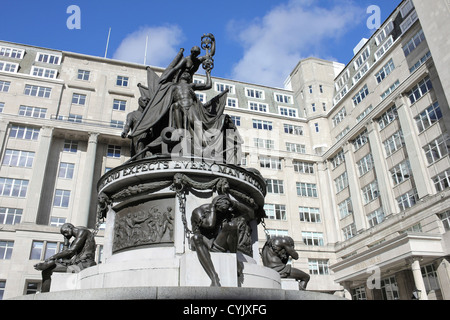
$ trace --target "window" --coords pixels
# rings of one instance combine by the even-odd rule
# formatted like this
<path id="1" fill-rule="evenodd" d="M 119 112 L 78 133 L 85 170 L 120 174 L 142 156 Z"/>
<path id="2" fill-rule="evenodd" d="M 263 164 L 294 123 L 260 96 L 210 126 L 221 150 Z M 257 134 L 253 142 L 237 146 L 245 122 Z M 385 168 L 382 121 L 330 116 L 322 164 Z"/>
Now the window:
<path id="1" fill-rule="evenodd" d="M 228 107 L 232 107 L 234 108 L 238 107 L 238 100 L 234 98 L 227 98 L 227 105 Z"/>
<path id="2" fill-rule="evenodd" d="M 362 189 L 363 199 L 364 205 L 365 205 L 378 198 L 379 196 L 378 184 L 377 181 L 373 181 L 373 182 L 363 188 Z"/>
<path id="3" fill-rule="evenodd" d="M 308 259 L 308 262 L 309 274 L 316 275 L 328 275 L 329 273 L 329 260 L 315 259 Z"/>
<path id="4" fill-rule="evenodd" d="M 356 225 L 353 222 L 351 225 L 347 226 L 342 229 L 344 238 L 346 240 L 350 240 L 348 239 L 352 238 L 357 235 Z"/>
<path id="5" fill-rule="evenodd" d="M 25 85 L 25 87 L 24 94 L 30 96 L 46 98 L 50 98 L 51 92 L 51 88 L 38 86 L 32 85 Z"/>
<path id="6" fill-rule="evenodd" d="M 304 162 L 296 160 L 294 160 L 293 163 L 294 171 L 298 173 L 309 174 L 314 174 L 314 164 L 312 163 Z"/>
<path id="7" fill-rule="evenodd" d="M 23 106 L 23 105 L 19 107 L 19 115 L 21 116 L 39 118 L 44 118 L 46 117 L 47 109 L 45 108 L 34 107 L 28 106 Z"/>
<path id="8" fill-rule="evenodd" d="M 302 136 L 304 134 L 303 127 L 301 126 L 292 125 L 288 124 L 284 124 L 284 132 L 288 134 L 290 134 Z"/>
<path id="9" fill-rule="evenodd" d="M 428 164 L 431 164 L 448 155 L 449 154 L 450 146 L 450 136 L 446 135 L 444 135 L 439 137 L 423 148 L 425 152 L 428 162 Z"/>
<path id="10" fill-rule="evenodd" d="M 353 102 L 355 107 L 360 103 L 369 95 L 369 91 L 367 85 L 365 85 L 353 98 Z"/>
<path id="11" fill-rule="evenodd" d="M 4 105 L 6 105 L 4 103 L 0 102 L 0 113 L 2 113 L 4 109 Z"/>
<path id="12" fill-rule="evenodd" d="M 450 169 L 448 170 L 447 170 L 433 178 L 433 181 L 437 192 L 440 192 L 450 187 Z"/>
<path id="13" fill-rule="evenodd" d="M 355 151 L 357 151 L 358 150 L 368 142 L 369 142 L 367 129 L 366 129 L 353 140 L 352 143 Z"/>
<path id="14" fill-rule="evenodd" d="M 0 260 L 10 260 L 11 258 L 12 253 L 14 245 L 14 241 L 0 240 Z"/>
<path id="15" fill-rule="evenodd" d="M 367 216 L 370 227 L 373 227 L 383 222 L 385 218 L 385 216 L 384 212 L 382 208 L 380 208 L 375 211 L 371 213 Z"/>
<path id="16" fill-rule="evenodd" d="M 359 55 L 357 59 L 355 60 L 354 65 L 355 70 L 357 70 L 367 61 L 370 56 L 370 48 L 368 47 L 366 47 L 363 52 Z"/>
<path id="17" fill-rule="evenodd" d="M 443 224 L 446 231 L 450 231 L 450 211 L 447 211 L 439 215 L 439 217 Z"/>
<path id="18" fill-rule="evenodd" d="M 394 276 L 384 279 L 381 280 L 381 289 L 383 300 L 397 300 L 400 298 L 398 286 L 396 281 L 395 276 Z"/>
<path id="19" fill-rule="evenodd" d="M 123 111 L 127 110 L 126 109 L 127 102 L 122 100 L 117 100 L 115 99 L 113 103 L 113 110 Z"/>
<path id="20" fill-rule="evenodd" d="M 332 119 L 333 127 L 335 127 L 344 120 L 347 115 L 347 113 L 345 108 L 344 106 Z"/>
<path id="21" fill-rule="evenodd" d="M 61 56 L 51 54 L 39 53 L 38 52 L 36 59 L 36 61 L 57 65 L 59 65 L 61 61 Z"/>
<path id="22" fill-rule="evenodd" d="M 336 81 L 335 86 L 337 91 L 339 91 L 347 82 L 349 80 L 350 74 L 349 70 L 347 69 L 340 78 Z"/>
<path id="23" fill-rule="evenodd" d="M 273 129 L 273 123 L 270 121 L 259 120 L 253 119 L 253 127 L 254 129 L 272 131 Z"/>
<path id="24" fill-rule="evenodd" d="M 283 180 L 269 179 L 266 180 L 267 186 L 267 191 L 268 193 L 279 194 L 284 194 L 284 185 Z"/>
<path id="25" fill-rule="evenodd" d="M 338 93 L 335 97 L 334 100 L 335 104 L 336 104 L 345 97 L 345 96 L 348 92 L 348 87 L 347 85 L 343 87 Z"/>
<path id="26" fill-rule="evenodd" d="M 403 162 L 394 167 L 390 170 L 391 175 L 394 185 L 395 186 L 410 178 L 411 172 L 410 164 L 408 160 L 407 160 Z"/>
<path id="27" fill-rule="evenodd" d="M 317 190 L 317 186 L 316 184 L 308 183 L 302 183 L 298 182 L 296 183 L 297 195 L 304 197 L 310 197 L 317 198 L 318 196 Z"/>
<path id="28" fill-rule="evenodd" d="M 254 102 L 249 102 L 249 109 L 253 111 L 266 112 L 268 112 L 268 105 L 266 104 Z"/>
<path id="29" fill-rule="evenodd" d="M 248 88 L 247 87 L 245 91 L 246 93 L 246 97 L 261 99 L 264 99 L 264 91 L 255 89 Z"/>
<path id="30" fill-rule="evenodd" d="M 285 205 L 273 204 L 264 204 L 264 209 L 268 218 L 268 219 L 285 221 L 287 220 L 286 211 L 286 207 Z"/>
<path id="31" fill-rule="evenodd" d="M 348 125 L 345 129 L 340 132 L 338 136 L 335 137 L 336 141 L 339 141 L 346 136 L 346 134 L 350 131 L 350 127 Z"/>
<path id="32" fill-rule="evenodd" d="M 342 219 L 348 216 L 353 213 L 352 203 L 351 198 L 348 198 L 339 204 L 338 205 L 339 212 L 340 214 L 340 218 Z"/>
<path id="33" fill-rule="evenodd" d="M 26 151 L 6 149 L 2 164 L 5 165 L 15 167 L 32 168 L 33 164 L 35 153 Z"/>
<path id="34" fill-rule="evenodd" d="M 403 34 L 406 33 L 407 29 L 408 31 L 412 25 L 418 20 L 418 16 L 416 10 L 415 10 L 400 24 L 400 28 Z"/>
<path id="35" fill-rule="evenodd" d="M 60 227 L 64 224 L 66 223 L 66 218 L 58 217 L 51 217 L 50 222 L 50 226 Z"/>
<path id="36" fill-rule="evenodd" d="M 55 207 L 68 208 L 69 206 L 70 196 L 71 192 L 69 190 L 65 190 L 57 189 L 55 192 L 54 200 L 53 205 Z"/>
<path id="37" fill-rule="evenodd" d="M 44 78 L 55 79 L 57 78 L 57 73 L 59 72 L 55 69 L 51 69 L 40 67 L 33 66 L 31 71 L 31 75 L 38 77 Z"/>
<path id="38" fill-rule="evenodd" d="M 430 78 L 427 75 L 427 77 L 418 83 L 411 91 L 408 95 L 410 100 L 411 104 L 413 104 L 428 92 L 433 88 L 432 85 Z"/>
<path id="39" fill-rule="evenodd" d="M 0 92 L 9 92 L 9 90 L 11 82 L 3 81 L 0 80 Z"/>
<path id="40" fill-rule="evenodd" d="M 421 271 L 422 275 L 425 285 L 426 291 L 428 292 L 432 290 L 439 290 L 440 288 L 438 280 L 438 278 L 436 270 L 433 264 L 429 264 L 422 267 L 421 266 Z"/>
<path id="41" fill-rule="evenodd" d="M 43 260 L 47 259 L 57 253 L 58 253 L 58 244 L 57 242 L 37 241 L 36 240 L 32 242 L 32 245 L 30 253 L 30 260 Z"/>
<path id="42" fill-rule="evenodd" d="M 0 300 L 3 300 L 4 293 L 5 291 L 6 281 L 2 280 L 0 280 Z"/>
<path id="43" fill-rule="evenodd" d="M 324 246 L 324 242 L 323 235 L 322 233 L 314 232 L 302 232 L 302 239 L 305 245 L 312 246 Z"/>
<path id="44" fill-rule="evenodd" d="M 236 86 L 227 84 L 221 83 L 216 83 L 215 86 L 215 91 L 219 92 L 223 92 L 228 89 L 230 94 L 234 94 L 235 92 L 235 87 Z"/>
<path id="45" fill-rule="evenodd" d="M 375 76 L 378 83 L 381 83 L 395 68 L 395 66 L 393 62 L 393 59 L 391 59 Z"/>
<path id="46" fill-rule="evenodd" d="M 0 71 L 4 72 L 15 73 L 18 71 L 19 66 L 20 65 L 16 63 L 4 62 L 5 61 L 0 61 Z"/>
<path id="47" fill-rule="evenodd" d="M 279 107 L 279 113 L 284 116 L 293 117 L 297 117 L 297 110 L 295 109 L 284 107 Z"/>
<path id="48" fill-rule="evenodd" d="M 404 142 L 403 132 L 400 130 L 395 133 L 390 137 L 383 143 L 385 148 L 387 158 L 388 157 L 392 155 L 392 154 L 403 147 L 405 143 Z"/>
<path id="49" fill-rule="evenodd" d="M 26 285 L 26 295 L 37 294 L 39 291 L 41 286 L 41 282 L 32 281 L 27 280 Z"/>
<path id="50" fill-rule="evenodd" d="M 116 85 L 119 86 L 124 87 L 128 87 L 129 79 L 128 77 L 122 76 L 118 76 L 116 81 Z"/>
<path id="51" fill-rule="evenodd" d="M 395 91 L 396 88 L 400 85 L 400 81 L 398 80 L 393 84 L 384 92 L 383 93 L 381 96 L 381 100 L 383 100 L 388 97 L 391 93 Z"/>
<path id="52" fill-rule="evenodd" d="M 292 143 L 286 142 L 286 149 L 288 152 L 292 152 L 304 154 L 306 153 L 306 146 L 301 144 Z"/>
<path id="53" fill-rule="evenodd" d="M 270 149 L 274 149 L 274 140 L 263 139 L 259 138 L 254 138 L 254 146 L 258 148 Z"/>
<path id="54" fill-rule="evenodd" d="M 381 117 L 378 121 L 379 127 L 380 125 L 380 130 L 384 129 L 388 125 L 398 118 L 398 115 L 397 110 L 395 104 L 394 106 L 387 110 Z"/>
<path id="55" fill-rule="evenodd" d="M 194 76 L 193 83 L 198 84 L 204 84 L 205 82 L 205 80 L 203 79 L 195 78 Z"/>
<path id="56" fill-rule="evenodd" d="M 107 152 L 107 157 L 118 158 L 120 158 L 121 154 L 121 147 L 119 146 L 112 145 L 108 145 Z"/>
<path id="57" fill-rule="evenodd" d="M 418 129 L 420 133 L 424 131 L 434 124 L 435 123 L 439 121 L 443 116 L 438 102 L 435 102 L 416 117 L 415 118 Z"/>
<path id="58" fill-rule="evenodd" d="M 403 48 L 404 53 L 406 57 L 410 55 L 410 53 L 414 51 L 420 44 L 422 42 L 425 40 L 425 36 L 423 32 L 423 30 L 420 30 Z"/>
<path id="59" fill-rule="evenodd" d="M 412 73 L 414 72 L 423 64 L 431 57 L 431 53 L 429 50 L 424 56 L 420 58 L 418 62 L 413 65 L 410 69 L 410 73 Z"/>
<path id="60" fill-rule="evenodd" d="M 365 288 L 364 286 L 360 286 L 362 287 L 353 288 L 352 291 L 352 300 L 367 300 L 367 298 Z"/>
<path id="61" fill-rule="evenodd" d="M 345 137 L 350 130 L 350 127 L 348 126 L 338 134 L 339 135 L 335 137 L 336 141 L 340 141 L 341 139 Z"/>
<path id="62" fill-rule="evenodd" d="M 301 222 L 316 223 L 321 223 L 321 217 L 319 208 L 299 207 L 299 217 Z"/>
<path id="63" fill-rule="evenodd" d="M 195 93 L 195 94 L 199 101 L 204 103 L 205 101 L 206 103 L 206 94 L 202 93 Z"/>
<path id="64" fill-rule="evenodd" d="M 38 140 L 40 131 L 39 129 L 29 127 L 13 126 L 12 125 L 10 132 L 9 137 L 12 138 L 27 140 Z"/>
<path id="65" fill-rule="evenodd" d="M 318 133 L 320 131 L 319 128 L 319 124 L 317 123 L 314 124 L 315 128 L 315 132 Z"/>
<path id="66" fill-rule="evenodd" d="M 344 172 L 344 173 L 334 180 L 335 183 L 336 193 L 342 192 L 341 191 L 348 187 L 348 177 L 347 172 Z"/>
<path id="67" fill-rule="evenodd" d="M 414 6 L 411 0 L 409 0 L 403 4 L 400 9 L 400 11 L 403 19 L 404 18 L 405 18 L 410 11 L 414 8 Z"/>
<path id="68" fill-rule="evenodd" d="M 361 80 L 364 75 L 366 74 L 369 69 L 369 63 L 365 63 L 361 69 L 357 72 L 353 78 L 353 85 L 354 85 Z"/>
<path id="69" fill-rule="evenodd" d="M 375 39 L 376 41 L 376 45 L 378 46 L 383 43 L 383 42 L 391 33 L 394 29 L 394 24 L 392 20 L 376 35 Z"/>
<path id="70" fill-rule="evenodd" d="M 289 236 L 289 234 L 287 230 L 277 229 L 268 229 L 266 230 L 270 237 L 276 237 L 280 236 L 285 237 Z"/>
<path id="71" fill-rule="evenodd" d="M 235 126 L 241 126 L 241 117 L 239 116 L 230 116 L 231 120 Z"/>
<path id="72" fill-rule="evenodd" d="M 78 80 L 89 81 L 90 79 L 90 71 L 84 70 L 80 70 L 82 69 L 78 70 L 77 77 Z"/>
<path id="73" fill-rule="evenodd" d="M 259 158 L 260 166 L 261 168 L 265 168 L 272 169 L 281 170 L 282 166 L 281 165 L 281 160 L 279 159 L 268 157 L 261 157 Z"/>
<path id="74" fill-rule="evenodd" d="M 28 180 L 24 180 L 8 178 L 0 178 L 0 196 L 2 196 L 24 198 L 26 197 L 27 190 L 29 181 Z"/>
<path id="75" fill-rule="evenodd" d="M 336 156 L 331 159 L 331 164 L 332 162 L 333 169 L 335 169 L 343 163 L 345 162 L 345 156 L 343 150 L 341 150 Z"/>
<path id="76" fill-rule="evenodd" d="M 413 206 L 417 203 L 419 199 L 418 198 L 417 192 L 414 188 L 414 190 L 410 190 L 410 191 L 404 194 L 397 198 L 397 202 L 401 212 Z"/>
<path id="77" fill-rule="evenodd" d="M 292 96 L 288 95 L 275 93 L 275 100 L 279 103 L 292 104 Z"/>
<path id="78" fill-rule="evenodd" d="M 78 149 L 78 141 L 70 140 L 65 140 L 64 144 L 63 151 L 66 152 L 76 153 Z"/>
<path id="79" fill-rule="evenodd" d="M 313 92 L 313 87 L 311 85 L 307 88 L 309 88 L 309 93 L 312 94 Z"/>
<path id="80" fill-rule="evenodd" d="M 118 128 L 123 129 L 124 127 L 124 121 L 116 120 L 111 120 L 110 125 L 110 127 L 114 128 Z"/>
<path id="81" fill-rule="evenodd" d="M 380 60 L 392 46 L 394 43 L 393 36 L 390 36 L 383 44 L 375 53 L 375 57 L 376 61 Z"/>
<path id="82" fill-rule="evenodd" d="M 74 93 L 72 97 L 72 104 L 79 105 L 83 106 L 86 105 L 86 100 L 87 96 L 83 94 Z"/>
<path id="83" fill-rule="evenodd" d="M 69 122 L 82 123 L 82 119 L 83 119 L 82 115 L 69 114 L 68 120 Z"/>
<path id="84" fill-rule="evenodd" d="M 4 46 L 0 47 L 0 56 L 8 57 L 9 58 L 22 59 L 24 55 L 25 51 L 21 49 L 17 49 L 9 47 L 2 47 Z"/>
<path id="85" fill-rule="evenodd" d="M 72 163 L 67 163 L 61 162 L 59 168 L 58 177 L 61 178 L 67 179 L 71 179 L 73 178 L 74 170 L 75 165 Z"/>
<path id="86" fill-rule="evenodd" d="M 6 208 L 0 207 L 0 224 L 4 224 L 11 225 L 20 224 L 23 212 L 23 210 L 22 209 L 12 208 Z"/>
<path id="87" fill-rule="evenodd" d="M 361 178 L 361 176 L 362 176 L 373 169 L 374 167 L 374 163 L 372 154 L 367 154 L 367 155 L 357 162 L 358 171 Z"/>

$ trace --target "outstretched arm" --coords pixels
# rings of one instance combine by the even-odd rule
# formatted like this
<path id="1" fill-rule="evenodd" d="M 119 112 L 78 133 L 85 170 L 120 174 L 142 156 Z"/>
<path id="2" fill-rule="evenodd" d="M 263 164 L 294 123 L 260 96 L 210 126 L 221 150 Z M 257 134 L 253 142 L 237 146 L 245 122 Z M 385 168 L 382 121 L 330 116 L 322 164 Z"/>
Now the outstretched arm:
<path id="1" fill-rule="evenodd" d="M 204 83 L 192 83 L 192 89 L 195 91 L 203 91 L 211 89 L 212 87 L 211 70 L 206 70 L 206 82 Z"/>

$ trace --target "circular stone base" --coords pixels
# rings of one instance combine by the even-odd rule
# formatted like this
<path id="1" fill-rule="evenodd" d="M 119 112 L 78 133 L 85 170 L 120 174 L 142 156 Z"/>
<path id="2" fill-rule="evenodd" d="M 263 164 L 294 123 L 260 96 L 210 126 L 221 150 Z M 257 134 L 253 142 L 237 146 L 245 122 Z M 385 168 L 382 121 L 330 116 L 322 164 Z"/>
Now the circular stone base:
<path id="1" fill-rule="evenodd" d="M 299 300 L 347 300 L 341 297 L 322 293 L 306 291 L 296 291 L 277 289 L 241 288 L 219 287 L 127 287 L 125 288 L 115 288 L 97 289 L 77 290 L 43 293 L 32 295 L 27 295 L 14 298 L 9 300 L 101 300 L 105 301 L 114 300 L 235 300 L 255 300 L 270 300 L 274 301 Z"/>

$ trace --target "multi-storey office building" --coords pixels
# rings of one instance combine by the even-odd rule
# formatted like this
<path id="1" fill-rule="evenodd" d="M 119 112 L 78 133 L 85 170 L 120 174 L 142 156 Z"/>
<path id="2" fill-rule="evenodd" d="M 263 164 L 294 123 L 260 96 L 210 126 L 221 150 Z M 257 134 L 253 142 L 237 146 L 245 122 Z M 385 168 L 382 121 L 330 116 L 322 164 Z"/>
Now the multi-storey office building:
<path id="1" fill-rule="evenodd" d="M 265 243 L 265 233 L 292 236 L 301 258 L 292 265 L 312 274 L 308 290 L 343 293 L 352 299 L 411 299 L 413 292 L 421 291 L 421 298 L 450 299 L 449 249 L 450 243 L 450 172 L 449 103 L 450 81 L 447 69 L 450 47 L 447 38 L 436 30 L 448 27 L 449 9 L 446 1 L 433 1 L 434 6 L 411 0 L 402 2 L 376 33 L 361 45 L 348 65 L 312 58 L 300 61 L 289 76 L 284 89 L 269 87 L 227 79 L 214 78 L 212 90 L 197 93 L 204 102 L 229 87 L 226 113 L 231 115 L 245 140 L 242 166 L 258 169 L 267 180 L 266 229 L 259 228 L 260 243 Z M 104 172 L 125 162 L 130 156 L 129 141 L 120 137 L 126 115 L 136 109 L 140 94 L 137 84 L 146 82 L 146 66 L 0 41 L 0 297 L 7 298 L 40 291 L 41 275 L 32 267 L 35 263 L 57 252 L 61 245 L 60 225 L 66 222 L 95 228 L 96 222 L 96 183 Z M 103 232 L 100 228 L 97 235 L 98 259 L 101 263 Z M 203 75 L 196 75 L 195 81 L 204 81 Z"/>

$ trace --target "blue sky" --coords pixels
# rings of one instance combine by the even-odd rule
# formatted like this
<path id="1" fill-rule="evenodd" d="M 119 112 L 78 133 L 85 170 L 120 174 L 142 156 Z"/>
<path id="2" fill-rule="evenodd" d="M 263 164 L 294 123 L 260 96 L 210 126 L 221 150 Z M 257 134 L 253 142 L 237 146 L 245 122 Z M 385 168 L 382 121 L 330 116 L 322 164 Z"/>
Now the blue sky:
<path id="1" fill-rule="evenodd" d="M 213 33 L 218 41 L 213 76 L 278 87 L 283 87 L 283 82 L 300 59 L 312 56 L 336 61 L 347 64 L 353 56 L 353 49 L 363 37 L 370 37 L 373 31 L 366 26 L 371 13 L 366 12 L 369 6 L 376 5 L 381 9 L 381 21 L 385 20 L 402 0 L 229 0 L 225 1 L 209 0 L 131 0 L 127 1 L 85 0 L 2 0 L 0 15 L 3 27 L 0 32 L 0 40 L 8 41 L 104 57 L 109 28 L 111 32 L 107 58 L 144 63 L 145 39 L 149 37 L 146 65 L 166 67 L 180 47 L 185 49 L 187 54 L 193 45 L 199 45 L 201 36 L 205 33 Z M 66 23 L 71 14 L 66 11 L 71 4 L 80 7 L 81 29 L 68 29 Z"/>

